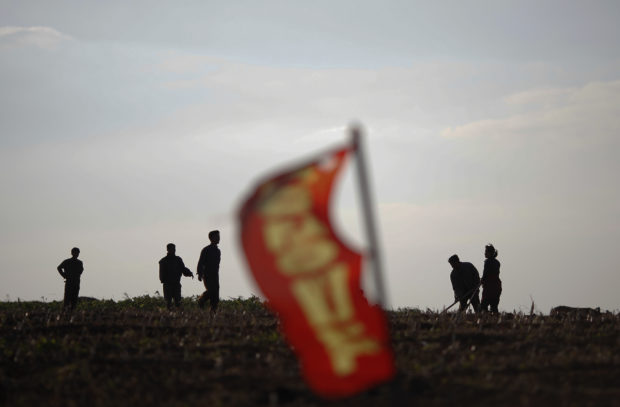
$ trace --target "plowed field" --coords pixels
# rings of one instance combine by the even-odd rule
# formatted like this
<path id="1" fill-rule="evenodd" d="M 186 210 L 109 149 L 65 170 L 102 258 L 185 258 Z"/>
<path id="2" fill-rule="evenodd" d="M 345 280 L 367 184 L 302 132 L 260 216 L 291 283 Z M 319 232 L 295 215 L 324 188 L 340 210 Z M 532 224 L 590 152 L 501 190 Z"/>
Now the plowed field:
<path id="1" fill-rule="evenodd" d="M 345 400 L 327 401 L 316 396 L 305 386 L 294 354 L 280 335 L 278 321 L 256 298 L 223 301 L 216 317 L 196 307 L 194 299 L 185 299 L 182 310 L 166 311 L 160 298 L 142 297 L 118 302 L 93 300 L 82 301 L 73 313 L 63 313 L 59 302 L 0 302 L 0 406 L 133 406 L 156 405 L 174 406 L 331 405 L 367 406 L 398 405 L 620 405 L 620 314 L 550 316 L 514 314 L 487 316 L 434 313 L 408 309 L 388 312 L 399 375 L 394 381 Z"/>

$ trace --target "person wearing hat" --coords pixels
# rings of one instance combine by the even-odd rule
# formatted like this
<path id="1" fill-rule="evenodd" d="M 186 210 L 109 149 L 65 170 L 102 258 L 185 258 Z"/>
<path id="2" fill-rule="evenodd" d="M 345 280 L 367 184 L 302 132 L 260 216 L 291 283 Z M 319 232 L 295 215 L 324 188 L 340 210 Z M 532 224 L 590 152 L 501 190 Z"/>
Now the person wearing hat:
<path id="1" fill-rule="evenodd" d="M 165 299 L 167 308 L 170 309 L 173 300 L 176 307 L 180 307 L 181 297 L 181 276 L 192 277 L 193 279 L 193 274 L 184 264 L 182 259 L 178 256 L 176 256 L 176 247 L 172 242 L 167 245 L 167 255 L 159 261 L 159 277 L 160 281 L 163 285 L 164 299 Z"/>

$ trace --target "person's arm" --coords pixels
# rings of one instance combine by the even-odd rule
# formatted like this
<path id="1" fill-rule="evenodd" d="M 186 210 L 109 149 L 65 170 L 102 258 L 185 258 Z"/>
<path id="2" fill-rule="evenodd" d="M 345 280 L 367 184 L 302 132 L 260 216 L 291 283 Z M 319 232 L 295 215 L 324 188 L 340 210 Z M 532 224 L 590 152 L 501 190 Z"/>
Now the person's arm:
<path id="1" fill-rule="evenodd" d="M 472 263 L 472 269 L 473 279 L 475 283 L 474 286 L 476 286 L 476 287 L 480 285 L 480 276 L 478 271 L 474 265 Z"/>
<path id="2" fill-rule="evenodd" d="M 66 279 L 66 273 L 63 271 L 64 267 L 64 260 L 57 268 L 57 269 L 59 273 L 63 278 L 64 279 Z"/>
<path id="3" fill-rule="evenodd" d="M 159 278 L 161 283 L 163 284 L 164 282 L 164 275 L 165 273 L 164 266 L 162 263 L 162 261 L 160 261 L 159 264 Z"/>
<path id="4" fill-rule="evenodd" d="M 206 275 L 206 248 L 203 248 L 200 254 L 199 261 L 198 261 L 196 273 L 198 277 L 198 280 L 201 281 Z"/>
<path id="5" fill-rule="evenodd" d="M 80 276 L 82 274 L 84 270 L 83 263 L 81 260 L 79 263 L 80 267 L 79 268 L 79 272 Z"/>
<path id="6" fill-rule="evenodd" d="M 218 247 L 216 251 L 216 257 L 214 266 L 218 271 L 219 273 L 219 268 L 221 260 L 221 252 Z"/>
<path id="7" fill-rule="evenodd" d="M 482 277 L 480 281 L 483 284 L 485 284 L 489 275 L 489 264 L 488 260 L 485 260 Z"/>
<path id="8" fill-rule="evenodd" d="M 184 276 L 194 278 L 194 276 L 192 272 L 184 265 L 184 263 L 180 257 L 179 258 L 180 265 L 181 267 L 181 271 Z"/>
<path id="9" fill-rule="evenodd" d="M 458 284 L 455 277 L 454 273 L 451 273 L 450 276 L 451 283 L 453 288 L 455 301 L 456 301 L 459 299 L 458 290 L 457 288 Z"/>

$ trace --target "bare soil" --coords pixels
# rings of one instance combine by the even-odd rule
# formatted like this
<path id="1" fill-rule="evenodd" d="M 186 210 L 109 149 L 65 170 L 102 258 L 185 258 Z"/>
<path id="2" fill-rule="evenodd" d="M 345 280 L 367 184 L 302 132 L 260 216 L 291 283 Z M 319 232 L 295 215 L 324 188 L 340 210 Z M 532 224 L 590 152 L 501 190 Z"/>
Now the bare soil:
<path id="1" fill-rule="evenodd" d="M 177 406 L 328 405 L 341 406 L 418 405 L 488 405 L 517 406 L 538 405 L 589 406 L 620 405 L 620 315 L 609 313 L 598 315 L 569 314 L 558 316 L 511 314 L 487 315 L 441 314 L 410 309 L 388 312 L 398 374 L 395 380 L 343 400 L 325 400 L 313 395 L 302 379 L 296 357 L 281 336 L 277 319 L 255 298 L 223 301 L 215 318 L 195 305 L 195 299 L 184 299 L 183 309 L 167 311 L 159 297 L 140 297 L 119 302 L 94 300 L 84 301 L 71 313 L 62 311 L 60 302 L 0 302 L 0 406 L 143 406 L 156 405 Z"/>

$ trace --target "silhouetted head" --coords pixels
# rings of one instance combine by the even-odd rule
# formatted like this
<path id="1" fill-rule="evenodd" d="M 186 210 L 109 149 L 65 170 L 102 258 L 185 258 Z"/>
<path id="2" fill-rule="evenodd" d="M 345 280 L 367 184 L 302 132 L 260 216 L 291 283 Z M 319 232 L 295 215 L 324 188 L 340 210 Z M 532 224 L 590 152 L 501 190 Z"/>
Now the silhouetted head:
<path id="1" fill-rule="evenodd" d="M 485 257 L 488 258 L 496 258 L 498 254 L 498 252 L 494 247 L 492 244 L 489 244 L 485 246 Z"/>
<path id="2" fill-rule="evenodd" d="M 171 243 L 168 243 L 166 247 L 167 249 L 168 254 L 173 255 L 175 254 L 176 250 L 176 248 L 175 244 Z"/>
<path id="3" fill-rule="evenodd" d="M 454 269 L 455 268 L 460 264 L 460 260 L 458 256 L 455 254 L 448 259 L 448 261 Z"/>
<path id="4" fill-rule="evenodd" d="M 80 250 L 79 248 L 75 247 L 71 249 L 71 254 L 73 258 L 77 258 L 79 256 Z"/>
<path id="5" fill-rule="evenodd" d="M 209 232 L 208 236 L 211 243 L 216 244 L 218 244 L 220 240 L 220 234 L 219 230 L 214 230 L 210 232 Z"/>

